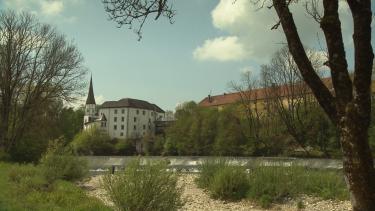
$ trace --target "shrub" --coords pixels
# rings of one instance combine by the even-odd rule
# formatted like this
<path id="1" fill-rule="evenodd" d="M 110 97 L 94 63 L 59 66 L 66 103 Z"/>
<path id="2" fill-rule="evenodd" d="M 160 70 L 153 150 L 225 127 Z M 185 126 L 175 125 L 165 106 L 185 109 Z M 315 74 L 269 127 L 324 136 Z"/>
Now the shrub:
<path id="1" fill-rule="evenodd" d="M 6 161 L 10 160 L 10 156 L 9 153 L 5 152 L 4 150 L 0 148 L 0 161 Z"/>
<path id="2" fill-rule="evenodd" d="M 136 154 L 136 149 L 135 142 L 134 140 L 126 139 L 127 140 L 122 139 L 118 139 L 116 144 L 115 145 L 115 150 L 117 155 L 127 155 L 127 156 Z"/>
<path id="3" fill-rule="evenodd" d="M 239 200 L 245 197 L 249 188 L 248 176 L 245 170 L 245 168 L 237 166 L 228 166 L 216 172 L 215 176 L 213 178 L 209 187 L 210 193 L 212 197 L 225 200 Z"/>
<path id="4" fill-rule="evenodd" d="M 58 141 L 52 143 L 49 147 L 47 152 L 42 159 L 40 164 L 43 174 L 47 180 L 47 181 L 51 183 L 58 179 L 62 179 L 70 181 L 73 181 L 81 179 L 88 174 L 88 168 L 87 161 L 82 158 L 77 157 L 73 155 L 73 154 L 69 148 L 64 148 Z"/>
<path id="5" fill-rule="evenodd" d="M 163 211 L 176 210 L 182 206 L 183 204 L 181 197 L 182 192 L 182 188 L 177 186 L 177 177 L 172 173 L 166 171 L 166 164 L 161 162 L 153 163 L 146 163 L 145 165 L 141 165 L 140 161 L 137 160 L 130 163 L 123 172 L 121 172 L 117 175 L 106 175 L 103 177 L 102 184 L 108 193 L 111 199 L 120 210 L 129 211 Z"/>
<path id="6" fill-rule="evenodd" d="M 77 154 L 82 155 L 105 155 L 114 154 L 116 150 L 115 151 L 115 146 L 112 142 L 110 137 L 97 128 L 94 127 L 83 131 L 76 135 L 74 139 L 71 143 L 71 145 L 73 149 Z"/>
<path id="7" fill-rule="evenodd" d="M 37 163 L 40 159 L 42 155 L 45 151 L 47 147 L 48 143 L 48 139 L 43 138 L 36 136 L 27 136 L 20 139 L 19 139 L 16 145 L 12 146 L 9 153 L 10 155 L 11 161 L 13 161 L 21 163 L 28 163 L 32 162 Z"/>
<path id="8" fill-rule="evenodd" d="M 214 177 L 219 170 L 229 166 L 228 162 L 226 160 L 222 159 L 218 159 L 210 160 L 212 159 L 207 159 L 200 164 L 198 168 L 199 168 L 200 172 L 199 176 L 196 180 L 198 187 L 206 189 L 209 187 Z"/>
<path id="9" fill-rule="evenodd" d="M 342 174 L 336 171 L 330 170 L 321 170 L 295 166 L 289 167 L 266 167 L 256 167 L 251 169 L 249 177 L 249 184 L 250 186 L 248 194 L 249 198 L 258 202 L 264 207 L 268 207 L 272 202 L 279 201 L 287 196 L 291 197 L 295 197 L 301 194 L 305 194 L 323 198 L 326 199 L 337 199 L 341 200 L 348 199 L 348 192 Z"/>
<path id="10" fill-rule="evenodd" d="M 111 210 L 110 208 L 105 206 L 99 199 L 88 197 L 84 191 L 84 190 L 69 182 L 60 180 L 56 181 L 52 184 L 47 183 L 39 166 L 29 165 L 20 165 L 5 163 L 0 163 L 0 210 L 69 210 L 73 211 L 84 210 L 93 210 L 98 211 Z"/>
<path id="11" fill-rule="evenodd" d="M 8 175 L 9 181 L 15 183 L 18 188 L 25 191 L 41 190 L 46 189 L 50 186 L 49 185 L 46 180 L 41 173 L 40 169 L 38 167 L 31 165 L 15 165 L 9 170 Z"/>

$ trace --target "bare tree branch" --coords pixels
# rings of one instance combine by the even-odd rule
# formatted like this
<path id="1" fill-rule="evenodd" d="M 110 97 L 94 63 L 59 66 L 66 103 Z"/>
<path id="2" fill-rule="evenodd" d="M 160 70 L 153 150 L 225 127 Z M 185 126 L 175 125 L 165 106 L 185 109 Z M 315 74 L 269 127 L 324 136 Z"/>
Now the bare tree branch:
<path id="1" fill-rule="evenodd" d="M 150 14 L 155 14 L 155 20 L 157 20 L 161 15 L 169 19 L 170 23 L 173 23 L 173 19 L 175 12 L 172 4 L 168 4 L 168 0 L 102 0 L 106 11 L 109 15 L 109 19 L 115 21 L 118 25 L 120 27 L 124 25 L 128 25 L 131 30 L 135 25 L 135 32 L 138 36 L 139 41 L 142 37 L 141 33 L 143 26 L 147 19 Z"/>

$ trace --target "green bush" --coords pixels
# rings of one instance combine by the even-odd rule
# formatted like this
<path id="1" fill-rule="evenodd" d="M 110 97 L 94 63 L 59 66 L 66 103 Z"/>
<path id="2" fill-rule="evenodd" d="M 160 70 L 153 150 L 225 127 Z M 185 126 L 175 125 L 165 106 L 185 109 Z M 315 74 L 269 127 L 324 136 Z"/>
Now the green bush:
<path id="1" fill-rule="evenodd" d="M 228 162 L 226 160 L 222 159 L 207 159 L 200 164 L 198 168 L 200 172 L 199 177 L 197 177 L 196 182 L 198 186 L 198 187 L 206 189 L 208 189 L 211 184 L 214 177 L 219 170 L 229 166 Z"/>
<path id="2" fill-rule="evenodd" d="M 123 172 L 121 172 L 117 175 L 106 175 L 103 177 L 102 184 L 109 195 L 111 199 L 120 210 L 129 211 L 165 211 L 176 210 L 182 206 L 183 204 L 181 197 L 182 192 L 182 188 L 177 186 L 177 177 L 172 173 L 166 171 L 166 164 L 161 162 L 153 163 L 146 163 L 145 165 L 141 165 L 140 161 L 137 160 L 130 163 Z"/>
<path id="3" fill-rule="evenodd" d="M 116 144 L 115 145 L 115 151 L 117 155 L 122 155 L 122 156 L 126 155 L 127 156 L 134 155 L 136 151 L 135 141 L 134 140 L 126 139 L 127 140 L 122 139 L 118 139 Z"/>
<path id="4" fill-rule="evenodd" d="M 52 183 L 56 180 L 61 179 L 71 181 L 79 180 L 86 176 L 88 172 L 88 168 L 87 161 L 82 158 L 73 155 L 70 149 L 63 147 L 60 142 L 55 142 L 51 144 L 47 152 L 44 156 L 41 161 L 40 166 L 44 175 L 48 182 Z"/>
<path id="5" fill-rule="evenodd" d="M 342 174 L 336 171 L 330 170 L 321 170 L 302 167 L 266 167 L 256 167 L 251 169 L 249 176 L 249 181 L 250 189 L 249 187 L 248 197 L 253 200 L 259 202 L 262 206 L 267 207 L 272 203 L 283 199 L 286 197 L 295 197 L 301 194 L 305 194 L 323 198 L 326 199 L 337 199 L 341 200 L 348 199 L 348 193 Z"/>
<path id="6" fill-rule="evenodd" d="M 11 157 L 10 157 L 9 153 L 5 152 L 4 150 L 0 148 L 0 161 L 6 161 L 10 160 Z"/>
<path id="7" fill-rule="evenodd" d="M 60 180 L 56 181 L 51 184 L 47 183 L 39 166 L 29 165 L 18 165 L 6 163 L 0 163 L 0 210 L 58 210 L 81 211 L 86 210 L 97 211 L 112 210 L 107 207 L 99 200 L 94 198 L 88 197 L 82 189 L 69 182 Z"/>
<path id="8" fill-rule="evenodd" d="M 40 169 L 36 166 L 30 164 L 28 165 L 15 165 L 9 170 L 8 175 L 9 181 L 15 183 L 18 188 L 22 190 L 29 191 L 48 189 L 49 185 L 47 181 L 43 176 L 41 173 Z"/>
<path id="9" fill-rule="evenodd" d="M 247 192 L 249 188 L 248 176 L 245 168 L 234 166 L 228 166 L 224 168 L 217 171 L 210 184 L 209 189 L 211 196 L 214 198 L 225 200 L 239 200 L 246 197 Z"/>
<path id="10" fill-rule="evenodd" d="M 108 134 L 104 133 L 99 129 L 94 127 L 83 131 L 76 135 L 74 139 L 71 143 L 71 145 L 73 149 L 77 154 L 82 155 L 110 155 L 115 153 L 116 152 L 115 145 L 112 141 Z"/>

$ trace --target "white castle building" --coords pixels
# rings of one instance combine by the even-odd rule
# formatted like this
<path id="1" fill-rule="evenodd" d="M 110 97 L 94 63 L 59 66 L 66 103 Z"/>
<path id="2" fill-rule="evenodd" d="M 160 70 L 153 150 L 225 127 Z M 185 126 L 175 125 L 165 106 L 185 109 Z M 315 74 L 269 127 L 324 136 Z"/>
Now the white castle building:
<path id="1" fill-rule="evenodd" d="M 90 80 L 90 85 L 85 107 L 84 125 L 84 129 L 96 127 L 106 132 L 111 138 L 128 139 L 141 138 L 147 134 L 154 135 L 156 130 L 155 126 L 156 122 L 164 120 L 165 116 L 165 112 L 159 107 L 146 101 L 134 99 L 126 98 L 116 101 L 107 101 L 98 107 L 96 104 L 93 90 L 92 77 Z"/>

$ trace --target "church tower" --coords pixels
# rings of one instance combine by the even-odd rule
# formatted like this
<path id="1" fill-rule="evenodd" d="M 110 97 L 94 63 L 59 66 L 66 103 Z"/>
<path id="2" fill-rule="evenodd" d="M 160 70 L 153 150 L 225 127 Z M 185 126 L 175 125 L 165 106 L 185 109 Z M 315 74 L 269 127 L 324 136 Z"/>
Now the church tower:
<path id="1" fill-rule="evenodd" d="M 94 121 L 97 117 L 96 104 L 93 90 L 92 77 L 91 75 L 90 81 L 89 90 L 85 106 L 85 113 L 84 120 L 84 124 Z"/>

